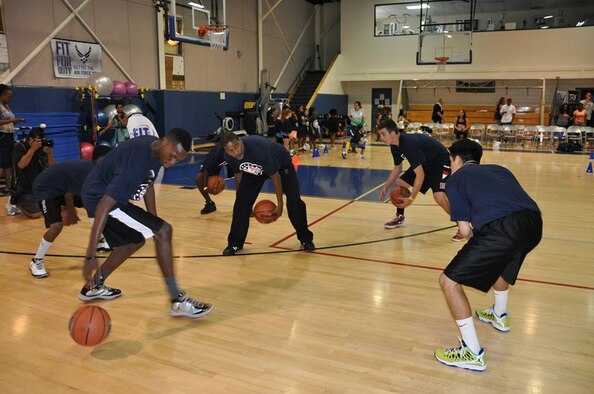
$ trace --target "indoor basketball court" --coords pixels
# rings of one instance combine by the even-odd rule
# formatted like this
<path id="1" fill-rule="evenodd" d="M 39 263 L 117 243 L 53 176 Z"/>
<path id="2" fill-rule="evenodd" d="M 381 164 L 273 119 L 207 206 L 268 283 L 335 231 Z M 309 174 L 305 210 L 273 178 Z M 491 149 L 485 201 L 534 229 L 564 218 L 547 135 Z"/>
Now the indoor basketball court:
<path id="1" fill-rule="evenodd" d="M 78 208 L 79 224 L 64 227 L 44 258 L 47 278 L 34 278 L 28 268 L 45 230 L 43 217 L 34 219 L 9 211 L 11 195 L 0 197 L 1 310 L 0 335 L 0 386 L 5 393 L 112 392 L 238 393 L 539 392 L 588 393 L 594 381 L 594 269 L 592 265 L 594 214 L 589 205 L 594 189 L 594 127 L 560 123 L 563 104 L 576 111 L 594 82 L 594 68 L 585 48 L 594 30 L 594 7 L 561 0 L 546 0 L 537 10 L 505 0 L 437 1 L 401 1 L 211 0 L 203 1 L 95 0 L 1 2 L 7 58 L 1 81 L 15 94 L 9 108 L 24 123 L 15 125 L 15 135 L 47 123 L 46 138 L 55 141 L 55 162 L 84 158 L 100 145 L 107 145 L 108 121 L 124 113 L 135 121 L 129 141 L 154 131 L 162 137 L 175 126 L 189 130 L 193 140 L 189 157 L 164 170 L 154 183 L 158 216 L 171 225 L 174 264 L 180 288 L 214 307 L 211 313 L 198 319 L 170 316 L 167 290 L 151 239 L 110 275 L 106 284 L 123 291 L 118 299 L 81 302 L 82 272 L 92 227 L 83 208 Z M 458 327 L 451 316 L 439 282 L 441 273 L 467 241 L 452 242 L 457 227 L 429 193 L 418 195 L 406 210 L 406 225 L 388 230 L 385 225 L 397 212 L 389 196 L 379 196 L 395 164 L 389 147 L 377 139 L 376 127 L 382 115 L 397 120 L 400 109 L 406 113 L 405 134 L 424 134 L 449 148 L 456 140 L 459 111 L 464 111 L 468 137 L 483 146 L 482 164 L 494 164 L 508 168 L 541 210 L 544 225 L 541 243 L 527 256 L 509 295 L 510 332 L 501 332 L 473 317 L 488 368 L 482 372 L 446 367 L 434 358 L 434 349 L 457 346 Z M 234 256 L 223 256 L 233 217 L 237 183 L 228 174 L 222 193 L 210 195 L 217 211 L 201 215 L 205 202 L 194 180 L 206 156 L 223 133 L 267 135 L 255 125 L 270 108 L 318 107 L 320 119 L 333 108 L 346 118 L 357 100 L 365 114 L 366 147 L 350 152 L 349 126 L 333 147 L 327 134 L 315 150 L 296 147 L 292 160 L 316 250 L 304 251 L 285 209 L 279 220 L 264 224 L 251 217 L 246 242 Z M 52 67 L 56 45 L 78 49 L 93 64 L 96 46 L 101 49 L 100 70 L 81 79 Z M 473 312 L 493 305 L 493 294 L 464 287 Z M 515 115 L 509 125 L 493 119 L 499 98 L 513 98 Z M 257 200 L 276 200 L 274 185 L 267 179 Z M 23 23 L 28 17 L 40 21 L 38 32 L 25 37 Z M 442 122 L 432 121 L 438 100 L 442 100 Z M 574 56 L 553 56 L 562 42 Z M 94 318 L 101 326 L 95 333 L 85 325 Z M 301 92 L 312 79 L 310 97 Z M 109 253 L 96 253 L 100 265 Z"/>

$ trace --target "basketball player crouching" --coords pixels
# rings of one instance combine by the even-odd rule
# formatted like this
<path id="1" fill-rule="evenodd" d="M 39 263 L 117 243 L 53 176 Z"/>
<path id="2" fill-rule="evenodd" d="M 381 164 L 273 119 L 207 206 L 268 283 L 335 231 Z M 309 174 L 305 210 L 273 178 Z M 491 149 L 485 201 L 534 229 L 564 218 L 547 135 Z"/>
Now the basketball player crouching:
<path id="1" fill-rule="evenodd" d="M 172 226 L 157 216 L 155 194 L 153 182 L 161 166 L 168 167 L 185 158 L 191 147 L 191 137 L 188 132 L 182 129 L 173 129 L 160 139 L 153 136 L 141 136 L 123 142 L 100 162 L 90 173 L 83 187 L 82 194 L 84 205 L 88 212 L 95 215 L 84 265 L 84 275 L 87 282 L 79 294 L 79 298 L 84 301 L 99 299 L 112 299 L 121 296 L 120 290 L 107 287 L 104 283 L 108 276 L 129 257 L 143 246 L 146 238 L 154 237 L 157 259 L 171 299 L 171 315 L 195 318 L 205 316 L 212 310 L 212 306 L 193 299 L 179 289 L 174 272 L 172 244 Z M 95 246 L 102 232 L 113 250 L 103 264 L 99 267 L 95 255 Z M 130 199 L 137 201 L 143 197 L 147 211 L 130 203 Z"/>
<path id="2" fill-rule="evenodd" d="M 459 328 L 462 339 L 459 348 L 437 349 L 434 354 L 438 361 L 447 365 L 481 371 L 486 369 L 485 350 L 480 347 L 471 314 L 471 308 L 461 285 L 469 286 L 484 292 L 494 289 L 494 305 L 488 309 L 475 311 L 479 321 L 491 324 L 497 331 L 508 332 L 510 328 L 507 306 L 509 284 L 514 285 L 525 256 L 538 245 L 542 236 L 542 221 L 539 207 L 527 194 L 510 171 L 498 165 L 479 165 L 482 155 L 482 147 L 472 140 L 464 139 L 455 142 L 450 149 L 452 174 L 445 188 L 451 207 L 451 219 L 457 222 L 461 233 L 469 240 L 445 269 L 439 280 L 450 310 Z"/>

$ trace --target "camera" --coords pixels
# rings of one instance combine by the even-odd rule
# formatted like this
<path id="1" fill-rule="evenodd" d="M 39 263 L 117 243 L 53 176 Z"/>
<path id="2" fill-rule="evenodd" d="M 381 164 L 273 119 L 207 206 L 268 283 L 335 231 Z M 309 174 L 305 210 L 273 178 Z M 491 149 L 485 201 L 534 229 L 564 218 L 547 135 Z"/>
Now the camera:
<path id="1" fill-rule="evenodd" d="M 54 141 L 46 138 L 44 132 L 47 124 L 41 123 L 38 128 L 39 130 L 39 138 L 41 139 L 42 143 L 42 147 L 46 147 L 53 148 L 54 146 Z"/>

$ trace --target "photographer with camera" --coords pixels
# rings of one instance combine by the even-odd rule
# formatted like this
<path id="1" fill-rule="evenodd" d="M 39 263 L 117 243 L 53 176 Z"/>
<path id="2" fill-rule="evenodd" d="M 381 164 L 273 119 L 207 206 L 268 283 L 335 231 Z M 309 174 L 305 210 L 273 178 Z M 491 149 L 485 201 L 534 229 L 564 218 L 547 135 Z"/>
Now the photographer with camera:
<path id="1" fill-rule="evenodd" d="M 35 179 L 41 172 L 55 163 L 55 159 L 53 153 L 53 141 L 44 138 L 44 128 L 32 128 L 27 139 L 18 143 L 14 147 L 13 154 L 15 174 L 14 190 L 13 190 L 10 205 L 7 205 L 7 212 L 10 216 L 16 214 L 14 209 L 15 205 L 24 215 L 30 218 L 38 218 L 42 216 L 39 206 L 33 192 L 33 183 Z"/>

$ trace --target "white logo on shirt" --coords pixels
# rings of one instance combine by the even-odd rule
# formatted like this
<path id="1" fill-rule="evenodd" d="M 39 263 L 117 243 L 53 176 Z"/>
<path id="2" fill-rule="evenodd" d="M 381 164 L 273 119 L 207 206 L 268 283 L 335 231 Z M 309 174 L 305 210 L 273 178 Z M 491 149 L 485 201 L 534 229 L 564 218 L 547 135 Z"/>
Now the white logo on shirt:
<path id="1" fill-rule="evenodd" d="M 137 201 L 141 200 L 144 196 L 146 192 L 154 180 L 155 178 L 155 172 L 151 169 L 147 178 L 144 182 L 139 185 L 136 191 L 131 198 L 132 200 Z"/>
<path id="2" fill-rule="evenodd" d="M 258 176 L 263 175 L 263 169 L 261 165 L 254 164 L 249 162 L 244 162 L 240 164 L 239 170 L 253 175 L 257 175 Z"/>

